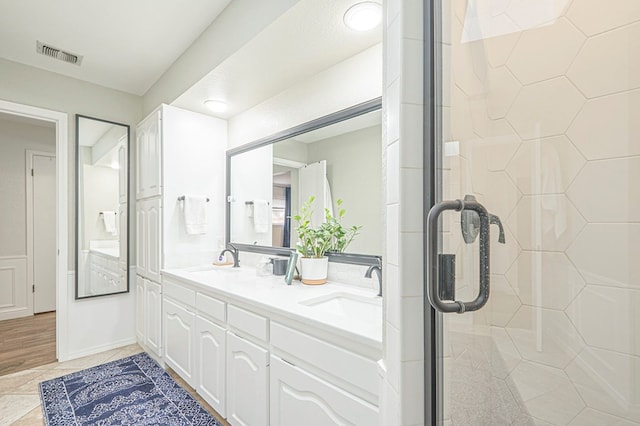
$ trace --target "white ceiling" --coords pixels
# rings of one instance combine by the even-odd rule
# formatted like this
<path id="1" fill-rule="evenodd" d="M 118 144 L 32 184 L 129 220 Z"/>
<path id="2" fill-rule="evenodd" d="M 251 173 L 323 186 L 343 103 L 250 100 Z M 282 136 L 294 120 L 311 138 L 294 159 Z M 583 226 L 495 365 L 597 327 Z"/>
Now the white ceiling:
<path id="1" fill-rule="evenodd" d="M 112 0 L 108 1 L 82 0 L 0 0 L 0 57 L 21 63 L 134 94 L 143 95 L 171 65 L 215 19 L 231 0 L 190 0 L 186 2 L 171 0 Z M 84 56 L 81 66 L 66 63 L 36 53 L 36 39 L 59 49 Z"/>
<path id="2" fill-rule="evenodd" d="M 358 32 L 348 29 L 343 22 L 344 11 L 361 0 L 301 0 L 245 45 L 174 101 L 171 105 L 223 118 L 228 118 L 248 109 L 294 85 L 382 41 L 381 25 L 367 32 Z M 203 104 L 206 99 L 225 100 L 230 108 L 225 113 L 213 113 Z"/>

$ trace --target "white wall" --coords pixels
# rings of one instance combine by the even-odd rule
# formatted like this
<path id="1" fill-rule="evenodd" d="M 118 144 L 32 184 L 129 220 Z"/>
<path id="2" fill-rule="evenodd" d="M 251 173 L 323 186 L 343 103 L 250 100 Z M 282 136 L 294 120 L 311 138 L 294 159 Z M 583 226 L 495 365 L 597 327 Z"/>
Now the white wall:
<path id="1" fill-rule="evenodd" d="M 383 339 L 384 358 L 382 363 L 381 402 L 381 425 L 393 425 L 416 426 L 425 424 L 424 409 L 423 296 L 423 198 L 423 139 L 422 135 L 423 115 L 423 13 L 421 1 L 396 1 L 386 1 L 386 24 L 384 29 L 385 67 L 383 114 L 383 130 L 385 149 L 383 156 L 385 215 L 385 236 L 383 301 L 385 308 Z"/>
<path id="2" fill-rule="evenodd" d="M 26 150 L 34 150 L 55 153 L 55 128 L 0 119 L 0 256 L 26 255 Z"/>
<path id="3" fill-rule="evenodd" d="M 269 135 L 381 96 L 382 92 L 382 46 L 378 44 L 344 61 L 333 66 L 242 113 L 229 119 L 229 148 L 237 147 Z"/>
<path id="4" fill-rule="evenodd" d="M 165 268 L 174 268 L 200 265 L 213 262 L 220 250 L 220 244 L 224 243 L 225 227 L 225 153 L 227 134 L 227 123 L 223 120 L 165 105 L 163 109 L 163 225 L 163 264 Z M 183 204 L 177 198 L 183 195 L 196 195 L 205 196 L 211 199 L 206 208 L 207 220 L 207 233 L 200 235 L 187 235 L 184 223 Z"/>
<path id="5" fill-rule="evenodd" d="M 68 247 L 69 270 L 74 269 L 75 233 L 75 114 L 79 113 L 134 126 L 141 118 L 142 101 L 140 97 L 84 82 L 6 60 L 0 58 L 0 99 L 17 103 L 63 112 L 68 114 L 68 189 L 69 196 L 68 215 L 69 240 Z M 67 359 L 135 341 L 134 319 L 135 305 L 134 293 L 76 301 L 74 297 L 74 284 L 73 277 L 71 273 L 65 287 L 60 294 L 64 294 L 64 300 L 58 300 L 59 306 L 66 306 L 65 310 L 59 311 L 59 322 L 66 339 L 60 340 L 59 355 L 61 359 Z M 133 149 L 130 156 L 130 164 L 136 164 Z"/>

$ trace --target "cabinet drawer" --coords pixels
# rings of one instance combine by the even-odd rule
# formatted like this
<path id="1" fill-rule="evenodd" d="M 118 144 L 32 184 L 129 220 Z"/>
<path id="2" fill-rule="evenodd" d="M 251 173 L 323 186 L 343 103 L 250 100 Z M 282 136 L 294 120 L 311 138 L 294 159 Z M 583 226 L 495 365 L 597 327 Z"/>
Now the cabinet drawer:
<path id="1" fill-rule="evenodd" d="M 209 317 L 220 322 L 225 322 L 226 316 L 226 306 L 224 302 L 201 293 L 196 293 L 196 307 L 201 315 Z"/>
<path id="2" fill-rule="evenodd" d="M 246 333 L 251 336 L 264 341 L 268 341 L 268 319 L 259 315 L 231 305 L 229 305 L 227 309 L 227 323 L 231 326 Z"/>
<path id="3" fill-rule="evenodd" d="M 195 308 L 196 304 L 196 293 L 195 291 L 180 285 L 165 281 L 163 283 L 163 292 L 165 296 L 187 305 L 188 307 Z"/>
<path id="4" fill-rule="evenodd" d="M 375 361 L 362 356 L 277 323 L 272 322 L 270 329 L 270 339 L 272 346 L 280 349 L 300 360 L 322 370 L 335 377 L 353 385 L 365 391 L 377 401 L 379 393 L 379 377 L 377 371 L 377 365 Z"/>

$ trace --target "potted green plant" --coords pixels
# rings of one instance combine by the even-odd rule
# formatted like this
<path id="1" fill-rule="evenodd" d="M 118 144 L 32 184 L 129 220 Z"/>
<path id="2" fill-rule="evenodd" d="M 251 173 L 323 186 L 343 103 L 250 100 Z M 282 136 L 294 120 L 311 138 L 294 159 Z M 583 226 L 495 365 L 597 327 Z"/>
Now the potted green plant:
<path id="1" fill-rule="evenodd" d="M 327 252 L 343 252 L 358 233 L 361 227 L 356 225 L 345 228 L 341 222 L 346 211 L 341 207 L 343 202 L 340 198 L 336 203 L 339 209 L 338 217 L 334 217 L 325 207 L 325 221 L 316 227 L 312 223 L 314 197 L 312 196 L 301 206 L 299 214 L 294 216 L 297 226 L 298 240 L 296 247 L 301 256 L 301 274 L 303 283 L 313 285 L 326 283 L 327 279 L 328 261 Z"/>

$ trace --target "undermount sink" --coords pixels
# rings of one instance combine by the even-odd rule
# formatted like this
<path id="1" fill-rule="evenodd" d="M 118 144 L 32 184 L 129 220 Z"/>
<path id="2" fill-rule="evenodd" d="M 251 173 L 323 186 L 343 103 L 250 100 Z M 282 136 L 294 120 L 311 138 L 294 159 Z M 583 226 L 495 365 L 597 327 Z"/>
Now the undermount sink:
<path id="1" fill-rule="evenodd" d="M 301 301 L 300 304 L 331 314 L 368 321 L 382 322 L 382 300 L 378 297 L 368 297 L 356 295 L 348 293 L 334 293 L 327 295 Z"/>
<path id="2" fill-rule="evenodd" d="M 215 271 L 224 273 L 229 272 L 239 272 L 242 268 L 234 268 L 230 265 L 205 265 L 201 266 L 188 268 L 186 270 L 191 273 L 195 273 Z"/>

